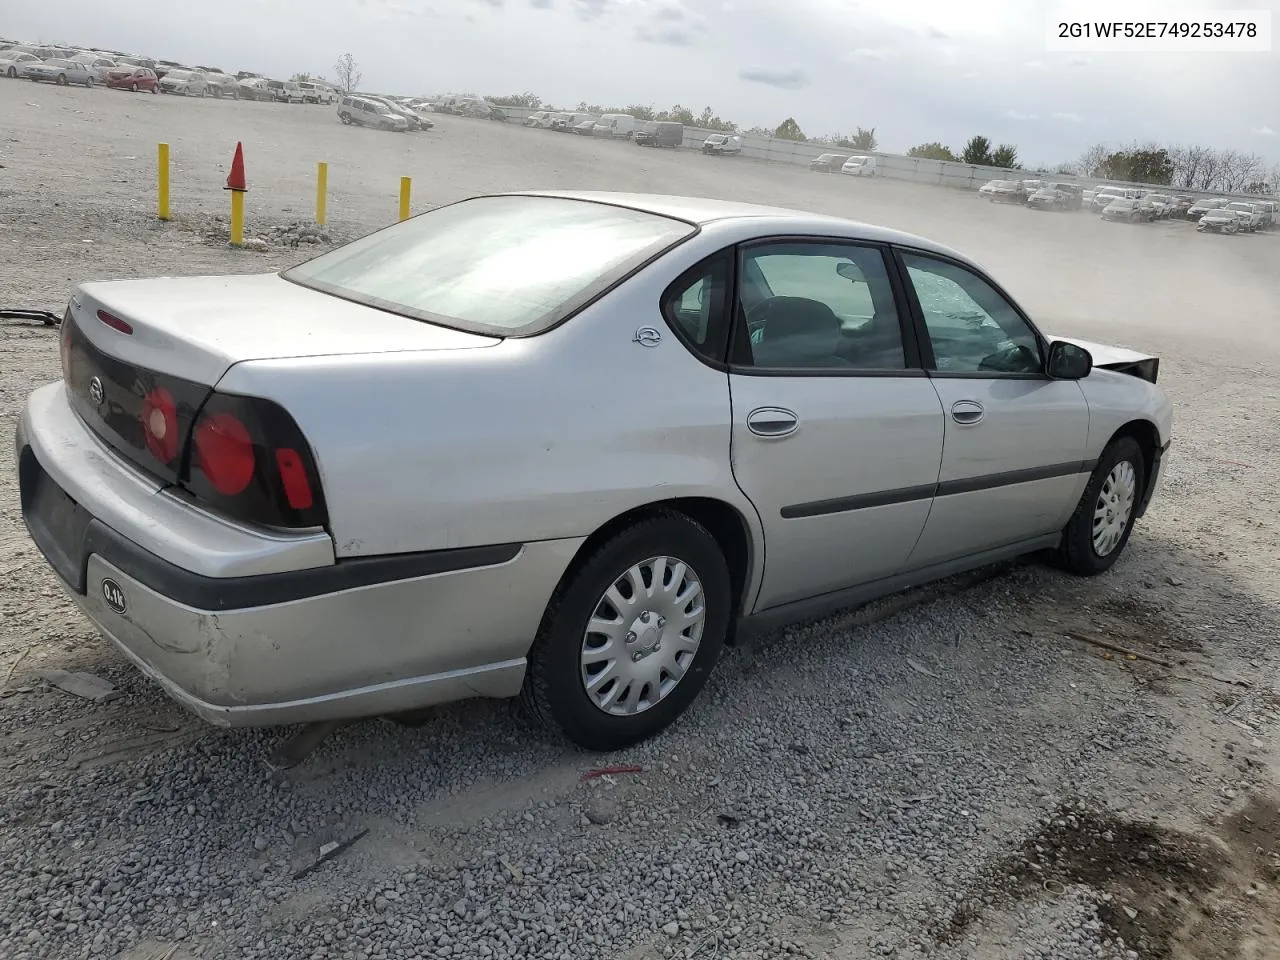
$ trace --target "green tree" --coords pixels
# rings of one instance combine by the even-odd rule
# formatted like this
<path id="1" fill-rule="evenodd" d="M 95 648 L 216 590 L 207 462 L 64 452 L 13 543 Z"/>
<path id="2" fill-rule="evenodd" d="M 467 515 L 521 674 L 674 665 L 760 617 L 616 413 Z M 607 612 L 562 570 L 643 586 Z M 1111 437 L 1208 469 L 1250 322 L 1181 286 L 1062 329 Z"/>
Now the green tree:
<path id="1" fill-rule="evenodd" d="M 878 144 L 875 134 L 875 128 L 866 129 L 859 126 L 855 134 L 850 140 L 849 144 L 852 148 L 863 151 L 876 151 Z"/>
<path id="2" fill-rule="evenodd" d="M 654 111 L 652 107 L 638 104 L 634 104 L 627 107 L 623 112 L 628 114 L 634 117 L 638 120 L 647 121 L 654 119 Z"/>
<path id="3" fill-rule="evenodd" d="M 959 159 L 951 150 L 940 142 L 935 141 L 917 145 L 907 150 L 907 156 L 945 161 L 955 161 Z"/>
<path id="4" fill-rule="evenodd" d="M 309 82 L 313 79 L 311 74 L 304 72 L 293 74 L 290 78 L 290 82 Z"/>
<path id="5" fill-rule="evenodd" d="M 531 92 L 498 96 L 485 96 L 486 100 L 494 105 L 524 108 L 536 110 L 542 106 L 542 101 L 541 97 Z"/>
<path id="6" fill-rule="evenodd" d="M 690 108 L 685 107 L 679 104 L 675 104 L 668 110 L 659 112 L 654 115 L 654 119 L 661 121 L 678 122 L 688 126 L 694 126 L 696 122 L 695 116 Z"/>
<path id="7" fill-rule="evenodd" d="M 1104 179 L 1164 185 L 1169 185 L 1172 181 L 1175 171 L 1175 165 L 1167 149 L 1161 148 L 1136 148 L 1112 152 L 1100 163 L 1099 172 Z"/>
<path id="8" fill-rule="evenodd" d="M 990 163 L 993 166 L 1006 169 L 1016 169 L 1020 167 L 1017 157 L 1017 150 L 1015 146 L 1010 144 L 1002 144 L 992 152 Z"/>
<path id="9" fill-rule="evenodd" d="M 804 141 L 806 138 L 798 124 L 793 117 L 787 117 L 773 132 L 773 136 L 778 139 L 783 139 L 795 141 Z"/>
<path id="10" fill-rule="evenodd" d="M 985 136 L 975 135 L 966 142 L 961 154 L 961 160 L 966 163 L 977 165 L 991 165 L 992 161 L 991 143 Z"/>

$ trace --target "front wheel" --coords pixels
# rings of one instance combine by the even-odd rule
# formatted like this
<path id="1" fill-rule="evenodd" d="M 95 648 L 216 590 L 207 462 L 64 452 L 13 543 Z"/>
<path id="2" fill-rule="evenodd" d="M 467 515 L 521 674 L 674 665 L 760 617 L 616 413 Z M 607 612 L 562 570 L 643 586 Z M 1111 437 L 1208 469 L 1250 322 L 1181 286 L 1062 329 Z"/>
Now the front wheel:
<path id="1" fill-rule="evenodd" d="M 92 77 L 88 77 L 85 82 L 86 88 L 92 88 L 94 85 L 94 80 Z"/>
<path id="2" fill-rule="evenodd" d="M 60 74 L 57 79 L 57 85 L 61 85 L 64 86 L 68 85 L 68 80 L 65 74 Z"/>
<path id="3" fill-rule="evenodd" d="M 714 538 L 703 526 L 680 514 L 665 511 L 623 530 L 598 546 L 564 580 L 548 606 L 531 649 L 522 697 L 526 711 L 535 719 L 558 730 L 584 749 L 606 751 L 630 746 L 657 733 L 677 719 L 696 698 L 718 659 L 730 624 L 732 595 L 728 565 Z"/>
<path id="4" fill-rule="evenodd" d="M 132 83 L 129 88 L 131 92 L 136 94 L 138 92 L 139 88 L 136 83 Z"/>
<path id="5" fill-rule="evenodd" d="M 1127 544 L 1145 485 L 1145 458 L 1137 441 L 1128 435 L 1112 441 L 1103 452 L 1074 513 L 1064 529 L 1057 557 L 1060 565 L 1070 572 L 1082 576 L 1092 576 L 1104 572 L 1114 564 Z"/>
<path id="6" fill-rule="evenodd" d="M 6 74 L 8 78 L 13 79 L 17 77 L 17 73 L 16 68 L 12 67 L 8 67 L 7 74 Z"/>

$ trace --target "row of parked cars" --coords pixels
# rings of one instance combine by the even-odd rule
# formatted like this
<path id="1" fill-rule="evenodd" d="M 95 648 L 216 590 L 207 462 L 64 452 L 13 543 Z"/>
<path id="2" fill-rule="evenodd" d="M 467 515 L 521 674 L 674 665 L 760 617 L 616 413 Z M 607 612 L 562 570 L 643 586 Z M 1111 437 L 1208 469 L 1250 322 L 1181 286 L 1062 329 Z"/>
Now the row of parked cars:
<path id="1" fill-rule="evenodd" d="M 1172 219 L 1196 221 L 1198 231 L 1227 233 L 1250 232 L 1271 228 L 1280 214 L 1280 203 L 1265 199 L 1202 198 L 1173 194 L 1147 188 L 1106 186 L 1090 190 L 1072 183 L 998 179 L 989 181 L 978 192 L 992 202 L 1016 203 L 1039 209 L 1086 210 L 1100 215 L 1104 221 L 1140 223 Z"/>
<path id="2" fill-rule="evenodd" d="M 529 115 L 523 123 L 527 127 L 550 130 L 558 132 L 613 139 L 629 140 L 640 146 L 680 148 L 684 139 L 684 126 L 681 122 L 667 121 L 640 120 L 629 114 L 614 113 L 601 115 L 579 112 L 561 112 L 539 110 Z"/>
<path id="3" fill-rule="evenodd" d="M 103 86 L 135 92 L 293 103 L 334 103 L 340 95 L 332 86 L 322 81 L 288 81 L 272 79 L 245 70 L 232 75 L 216 67 L 203 65 L 191 66 L 169 60 L 159 60 L 115 51 L 61 47 L 0 40 L 0 76 L 63 85 Z"/>

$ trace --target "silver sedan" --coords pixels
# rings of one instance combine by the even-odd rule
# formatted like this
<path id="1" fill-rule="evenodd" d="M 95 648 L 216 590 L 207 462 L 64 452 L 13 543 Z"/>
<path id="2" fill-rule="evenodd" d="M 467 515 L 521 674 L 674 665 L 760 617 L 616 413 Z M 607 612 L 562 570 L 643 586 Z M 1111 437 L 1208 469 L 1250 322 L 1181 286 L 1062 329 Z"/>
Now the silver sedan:
<path id="1" fill-rule="evenodd" d="M 1117 560 L 1156 491 L 1170 443 L 1171 404 L 1157 385 L 1157 357 L 1046 335 L 980 266 L 953 250 L 902 232 L 822 216 L 721 201 L 619 194 L 533 193 L 469 198 L 377 232 L 276 275 L 91 282 L 76 288 L 62 324 L 63 379 L 32 394 L 17 428 L 21 498 L 28 531 L 83 612 L 142 670 L 193 712 L 218 725 L 257 725 L 395 713 L 467 697 L 521 697 L 531 713 L 589 749 L 613 749 L 646 738 L 678 718 L 703 687 L 727 640 L 815 616 L 966 569 L 1043 549 L 1075 575 L 1100 575 Z"/>
<path id="2" fill-rule="evenodd" d="M 81 84 L 91 88 L 98 78 L 91 65 L 67 59 L 51 59 L 36 63 L 20 64 L 20 76 L 35 81 L 51 82 L 58 85 Z"/>

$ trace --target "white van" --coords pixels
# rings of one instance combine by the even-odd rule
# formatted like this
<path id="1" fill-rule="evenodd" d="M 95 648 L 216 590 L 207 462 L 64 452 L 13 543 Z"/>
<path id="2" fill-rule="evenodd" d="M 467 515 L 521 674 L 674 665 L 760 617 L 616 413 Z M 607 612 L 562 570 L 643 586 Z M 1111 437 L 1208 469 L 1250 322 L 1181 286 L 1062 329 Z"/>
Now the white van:
<path id="1" fill-rule="evenodd" d="M 843 163 L 840 173 L 855 176 L 874 176 L 876 172 L 876 158 L 872 156 L 856 155 L 850 157 Z"/>
<path id="2" fill-rule="evenodd" d="M 627 114 L 604 114 L 595 124 L 592 131 L 594 136 L 607 136 L 613 138 L 624 138 L 629 139 L 633 136 L 637 126 L 636 118 Z"/>

